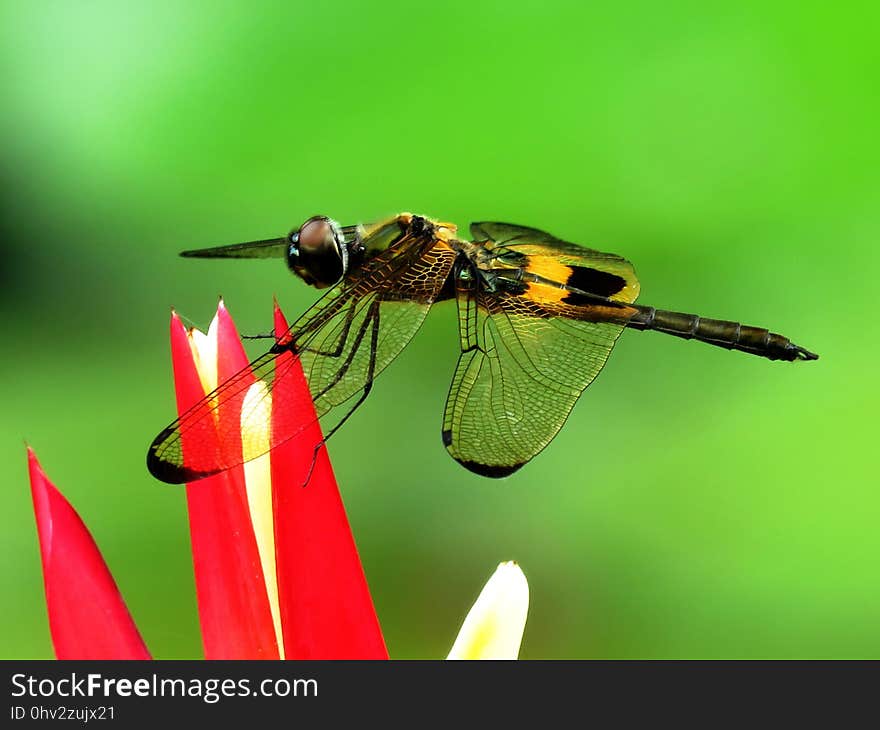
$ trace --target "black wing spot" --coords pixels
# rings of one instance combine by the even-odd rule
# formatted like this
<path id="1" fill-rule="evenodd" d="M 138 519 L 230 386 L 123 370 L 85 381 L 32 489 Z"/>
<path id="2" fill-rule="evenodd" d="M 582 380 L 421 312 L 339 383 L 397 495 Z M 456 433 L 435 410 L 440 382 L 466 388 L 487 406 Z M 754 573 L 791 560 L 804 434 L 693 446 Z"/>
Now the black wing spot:
<path id="1" fill-rule="evenodd" d="M 574 266 L 565 285 L 592 294 L 604 297 L 610 297 L 624 289 L 627 285 L 627 281 L 621 276 L 592 268 Z M 589 298 L 571 291 L 562 302 L 573 305 L 581 305 L 595 303 Z"/>

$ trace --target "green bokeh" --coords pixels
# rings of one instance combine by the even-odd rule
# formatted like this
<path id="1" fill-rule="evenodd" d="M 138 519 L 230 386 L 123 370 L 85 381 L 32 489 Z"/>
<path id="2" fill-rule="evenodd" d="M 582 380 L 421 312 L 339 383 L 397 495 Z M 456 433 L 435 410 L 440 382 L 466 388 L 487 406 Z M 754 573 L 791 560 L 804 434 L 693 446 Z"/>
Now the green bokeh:
<path id="1" fill-rule="evenodd" d="M 201 655 L 183 491 L 154 482 L 144 469 L 145 446 L 174 413 L 167 335 L 169 305 L 205 326 L 221 291 L 242 332 L 267 330 L 273 292 L 291 317 L 317 298 L 275 262 L 202 262 L 177 259 L 179 249 L 279 235 L 316 212 L 356 223 L 405 209 L 458 222 L 495 218 L 535 226 L 633 260 L 648 304 L 771 327 L 822 355 L 817 363 L 774 363 L 654 334 L 627 333 L 553 445 L 520 472 L 502 483 L 473 476 L 452 461 L 441 446 L 438 425 L 457 346 L 454 309 L 441 305 L 330 448 L 390 651 L 394 657 L 444 657 L 467 608 L 499 560 L 517 559 L 529 578 L 532 599 L 524 657 L 880 657 L 876 451 L 880 342 L 873 314 L 880 271 L 877 12 L 868 5 L 743 2 L 721 10 L 697 3 L 474 2 L 221 3 L 5 2 L 0 5 L 0 227 L 0 313 L 4 327 L 0 374 L 3 549 L 0 560 L 2 658 L 52 656 L 22 440 L 26 440 L 92 530 L 154 655 L 165 658 Z"/>

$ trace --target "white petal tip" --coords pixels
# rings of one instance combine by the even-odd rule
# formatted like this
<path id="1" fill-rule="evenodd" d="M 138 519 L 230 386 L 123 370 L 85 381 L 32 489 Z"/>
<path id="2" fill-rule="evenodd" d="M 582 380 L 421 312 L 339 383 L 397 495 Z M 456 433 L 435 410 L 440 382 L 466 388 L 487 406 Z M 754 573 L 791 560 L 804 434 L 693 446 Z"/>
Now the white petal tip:
<path id="1" fill-rule="evenodd" d="M 500 564 L 485 586 L 465 620 L 447 659 L 517 659 L 528 612 L 529 592 L 527 580 L 516 562 L 510 561 Z"/>

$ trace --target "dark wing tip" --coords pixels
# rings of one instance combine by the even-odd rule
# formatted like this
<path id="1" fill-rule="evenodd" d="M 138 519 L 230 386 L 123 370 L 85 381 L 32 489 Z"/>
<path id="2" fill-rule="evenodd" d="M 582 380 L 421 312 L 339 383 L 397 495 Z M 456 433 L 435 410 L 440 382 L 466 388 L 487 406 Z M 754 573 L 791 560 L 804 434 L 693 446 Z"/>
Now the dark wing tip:
<path id="1" fill-rule="evenodd" d="M 525 462 L 513 465 L 491 465 L 478 463 L 478 462 L 456 459 L 457 462 L 470 471 L 481 476 L 493 478 L 502 478 L 510 475 L 522 467 Z"/>
<path id="2" fill-rule="evenodd" d="M 167 442 L 168 438 L 176 431 L 170 427 L 163 430 L 154 440 L 150 446 L 147 455 L 146 463 L 148 470 L 156 479 L 169 484 L 179 484 L 191 482 L 213 475 L 218 472 L 202 472 L 164 459 L 159 456 L 160 447 Z"/>
<path id="3" fill-rule="evenodd" d="M 168 484 L 181 484 L 193 482 L 213 475 L 219 472 L 203 472 L 161 460 L 151 450 L 147 457 L 147 467 L 152 476 L 161 481 Z"/>
<path id="4" fill-rule="evenodd" d="M 180 477 L 180 469 L 178 466 L 162 460 L 158 457 L 152 448 L 148 451 L 146 463 L 148 470 L 153 477 L 165 483 L 174 484 L 184 483 L 186 480 Z"/>
<path id="5" fill-rule="evenodd" d="M 510 475 L 522 467 L 527 462 L 523 462 L 512 465 L 492 465 L 459 458 L 450 452 L 450 453 L 457 462 L 470 471 L 481 476 L 493 478 L 502 478 Z M 444 429 L 441 434 L 442 439 L 444 446 L 448 449 L 452 445 L 453 439 L 452 431 L 448 429 Z"/>

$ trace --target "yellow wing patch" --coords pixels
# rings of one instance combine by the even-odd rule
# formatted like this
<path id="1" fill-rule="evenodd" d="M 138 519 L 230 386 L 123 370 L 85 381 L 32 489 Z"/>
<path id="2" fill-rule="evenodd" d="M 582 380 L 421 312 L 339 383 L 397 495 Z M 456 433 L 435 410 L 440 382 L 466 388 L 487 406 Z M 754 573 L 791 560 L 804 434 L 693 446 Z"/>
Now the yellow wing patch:
<path id="1" fill-rule="evenodd" d="M 558 284 L 572 287 L 616 301 L 630 303 L 635 301 L 639 294 L 640 287 L 631 264 L 624 259 L 584 249 L 584 254 L 575 256 L 569 252 L 550 249 L 547 253 L 538 253 L 535 249 L 544 248 L 531 244 L 526 252 L 523 247 L 516 249 L 527 255 L 526 271 Z M 536 283 L 531 285 L 536 296 L 552 303 L 566 297 L 566 291 L 544 284 Z"/>
<path id="2" fill-rule="evenodd" d="M 551 281 L 565 284 L 572 273 L 572 267 L 562 262 L 559 257 L 554 256 L 534 255 L 529 257 L 525 267 L 526 271 Z"/>

